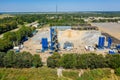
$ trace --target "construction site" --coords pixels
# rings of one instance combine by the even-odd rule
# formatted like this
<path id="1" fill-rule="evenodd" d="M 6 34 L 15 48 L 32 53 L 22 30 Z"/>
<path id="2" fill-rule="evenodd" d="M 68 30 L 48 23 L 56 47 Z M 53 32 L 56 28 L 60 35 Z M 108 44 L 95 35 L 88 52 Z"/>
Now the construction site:
<path id="1" fill-rule="evenodd" d="M 91 52 L 94 53 L 106 55 L 107 53 L 112 54 L 114 54 L 118 52 L 120 47 L 120 45 L 116 43 L 115 45 L 113 42 L 113 38 L 110 37 L 112 36 L 107 36 L 102 33 L 97 27 L 93 26 L 87 27 L 89 26 L 87 26 L 83 28 L 79 27 L 63 26 L 53 26 L 51 27 L 47 27 L 39 29 L 38 28 L 38 32 L 31 38 L 27 40 L 29 41 L 24 42 L 24 48 L 20 51 L 27 51 L 33 54 L 40 54 L 41 57 L 43 62 L 46 62 L 47 58 L 53 54 L 55 52 L 57 52 L 61 54 L 65 54 L 76 53 L 78 54 L 91 53 Z"/>

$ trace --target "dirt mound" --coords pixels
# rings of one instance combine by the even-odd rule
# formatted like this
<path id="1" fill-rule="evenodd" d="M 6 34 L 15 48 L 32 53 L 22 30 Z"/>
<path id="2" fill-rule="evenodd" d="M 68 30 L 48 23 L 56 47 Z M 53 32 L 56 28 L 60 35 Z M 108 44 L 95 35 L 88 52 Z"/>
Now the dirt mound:
<path id="1" fill-rule="evenodd" d="M 73 39 L 72 38 L 78 37 L 79 33 L 77 31 L 71 30 L 65 30 L 62 34 L 61 36 L 64 37 Z"/>

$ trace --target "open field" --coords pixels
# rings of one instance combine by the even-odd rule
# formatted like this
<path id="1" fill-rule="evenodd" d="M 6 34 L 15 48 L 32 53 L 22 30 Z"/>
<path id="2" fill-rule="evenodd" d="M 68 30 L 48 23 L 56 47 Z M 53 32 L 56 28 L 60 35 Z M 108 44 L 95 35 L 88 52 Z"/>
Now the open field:
<path id="1" fill-rule="evenodd" d="M 1 68 L 0 71 L 0 80 L 76 80 L 78 77 L 78 72 L 73 70 L 69 71 L 64 71 L 63 74 L 64 77 L 58 78 L 57 73 L 57 69 L 53 69 L 45 67 L 41 67 L 43 68 L 36 68 L 24 69 L 26 68 L 22 69 L 11 69 L 7 68 L 9 69 L 3 68 Z"/>
<path id="2" fill-rule="evenodd" d="M 93 69 L 95 70 L 91 70 L 86 72 L 79 78 L 77 79 L 80 80 L 120 80 L 120 77 L 116 76 L 113 72 L 112 74 L 113 70 L 107 69 Z"/>
<path id="3" fill-rule="evenodd" d="M 6 17 L 15 17 L 8 14 L 2 14 L 1 16 L 0 14 L 0 19 L 2 19 Z"/>
<path id="4" fill-rule="evenodd" d="M 101 69 L 87 70 L 83 70 L 84 72 L 82 76 L 80 77 L 78 76 L 80 71 L 81 70 L 68 70 L 64 69 L 63 72 L 63 77 L 58 78 L 57 73 L 57 69 L 53 69 L 45 67 L 41 67 L 43 68 L 34 68 L 24 69 L 26 68 L 22 69 L 4 68 L 0 68 L 0 80 L 120 80 L 120 77 L 116 76 L 115 74 L 110 72 L 112 70 L 110 69 Z"/>
<path id="5" fill-rule="evenodd" d="M 92 23 L 93 26 L 97 26 L 100 30 L 109 34 L 112 36 L 113 36 L 118 39 L 120 40 L 120 24 L 118 23 Z"/>

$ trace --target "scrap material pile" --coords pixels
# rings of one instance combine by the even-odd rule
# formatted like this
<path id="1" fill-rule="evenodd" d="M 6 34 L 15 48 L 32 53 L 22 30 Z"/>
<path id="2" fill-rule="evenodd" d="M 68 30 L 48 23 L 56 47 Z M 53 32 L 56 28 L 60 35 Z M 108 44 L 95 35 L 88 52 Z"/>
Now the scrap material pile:
<path id="1" fill-rule="evenodd" d="M 58 39 L 60 43 L 62 49 L 64 44 L 64 43 L 68 41 L 74 44 L 74 47 L 77 48 L 80 46 L 91 45 L 93 46 L 94 45 L 98 43 L 99 36 L 101 36 L 101 32 L 92 30 L 93 31 L 85 31 L 71 30 L 67 30 L 63 31 L 59 31 L 58 38 Z"/>

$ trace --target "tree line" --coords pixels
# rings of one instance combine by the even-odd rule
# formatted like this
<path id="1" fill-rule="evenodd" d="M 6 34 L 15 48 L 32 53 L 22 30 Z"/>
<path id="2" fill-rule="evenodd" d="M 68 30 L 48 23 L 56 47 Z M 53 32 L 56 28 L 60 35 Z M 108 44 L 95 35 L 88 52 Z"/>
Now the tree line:
<path id="1" fill-rule="evenodd" d="M 72 25 L 83 24 L 87 24 L 84 20 L 80 18 L 80 14 L 78 18 L 78 15 L 76 18 L 76 15 L 72 14 L 24 14 L 22 15 L 16 15 L 16 19 L 18 23 L 23 25 L 26 21 L 26 23 L 31 23 L 37 21 L 38 21 L 38 22 L 40 25 L 41 26 L 48 24 L 52 25 L 50 26 L 59 25 L 57 26 L 61 25 L 59 26 Z"/>
<path id="2" fill-rule="evenodd" d="M 3 33 L 14 29 L 17 28 L 17 22 L 12 18 L 2 18 L 4 19 L 0 19 L 0 34 L 2 34 Z"/>
<path id="3" fill-rule="evenodd" d="M 0 67 L 13 68 L 24 68 L 37 67 L 35 68 L 39 67 L 43 66 L 42 65 L 41 59 L 39 55 L 35 54 L 36 55 L 32 55 L 28 52 L 26 52 L 16 53 L 12 51 L 8 51 L 7 53 L 1 52 L 0 53 Z"/>
<path id="4" fill-rule="evenodd" d="M 21 27 L 18 31 L 14 32 L 7 32 L 2 36 L 4 37 L 0 39 L 0 52 L 7 52 L 8 50 L 13 48 L 13 46 L 17 46 L 23 42 L 26 37 L 31 37 L 32 36 L 32 32 L 36 29 L 35 28 L 29 27 L 22 26 L 24 27 Z"/>
<path id="5" fill-rule="evenodd" d="M 111 55 L 109 54 L 105 56 L 101 55 L 93 54 L 95 53 L 83 54 L 65 54 L 61 56 L 60 54 L 56 53 L 55 52 L 52 56 L 48 57 L 47 62 L 47 66 L 52 68 L 61 67 L 68 69 L 86 69 L 90 68 L 88 69 L 104 68 L 109 68 L 116 69 L 118 70 L 120 66 L 120 56 L 119 54 Z M 25 68 L 36 67 L 40 67 L 42 66 L 42 62 L 40 56 L 38 55 L 32 55 L 28 52 L 26 52 L 16 53 L 12 51 L 7 51 L 9 52 L 4 53 L 6 52 L 0 52 L 0 67 L 13 68 Z"/>
<path id="6" fill-rule="evenodd" d="M 120 19 L 97 19 L 99 20 L 94 19 L 94 20 L 91 21 L 94 22 L 98 22 L 96 23 L 103 22 L 116 22 L 120 21 Z"/>
<path id="7" fill-rule="evenodd" d="M 72 68 L 79 69 L 85 69 L 89 68 L 89 69 L 104 68 L 111 68 L 115 69 L 120 67 L 120 55 L 118 54 L 112 55 L 108 54 L 104 57 L 103 55 L 98 55 L 93 53 L 85 54 L 65 54 L 61 56 L 59 55 L 61 54 L 55 53 L 47 59 L 47 66 L 53 68 L 58 67 L 62 67 L 68 69 L 74 69 Z"/>
<path id="8" fill-rule="evenodd" d="M 88 24 L 88 23 L 84 21 L 85 20 L 81 18 L 96 17 L 113 17 L 120 16 L 118 11 L 118 13 L 106 13 L 98 12 L 94 12 L 92 13 L 69 13 L 53 14 L 16 14 L 12 15 L 15 17 L 8 17 L 1 19 L 0 20 L 0 34 L 11 30 L 17 28 L 17 25 L 25 25 L 27 23 L 31 23 L 37 21 L 38 21 L 38 22 L 40 25 L 41 26 L 48 24 L 50 24 L 50 26 L 57 26 L 55 25 L 62 26 L 72 26 L 83 25 L 83 26 Z M 101 19 L 99 20 L 94 20 L 91 22 L 116 22 L 120 19 Z"/>

